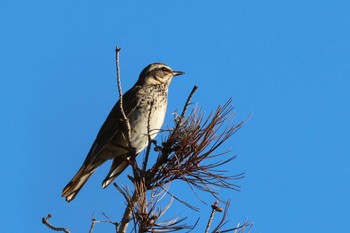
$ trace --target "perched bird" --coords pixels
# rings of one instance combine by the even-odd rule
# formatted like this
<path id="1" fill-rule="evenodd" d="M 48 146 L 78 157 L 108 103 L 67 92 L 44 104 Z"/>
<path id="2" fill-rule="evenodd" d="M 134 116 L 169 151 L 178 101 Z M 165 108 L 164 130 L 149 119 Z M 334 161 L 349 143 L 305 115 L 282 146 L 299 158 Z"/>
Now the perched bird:
<path id="1" fill-rule="evenodd" d="M 168 87 L 173 77 L 184 74 L 184 72 L 178 71 L 173 71 L 169 66 L 159 63 L 153 63 L 144 68 L 140 75 L 138 80 L 132 88 L 123 95 L 123 107 L 126 117 L 128 118 L 131 130 L 130 135 L 131 146 L 135 149 L 136 156 L 148 145 L 148 132 L 152 140 L 157 135 L 164 121 L 167 106 L 168 94 Z M 73 200 L 85 183 L 96 169 L 106 161 L 113 158 L 113 163 L 107 176 L 102 183 L 103 188 L 107 187 L 114 179 L 124 171 L 129 164 L 125 159 L 129 146 L 127 137 L 128 133 L 124 123 L 119 100 L 114 106 L 98 133 L 96 138 L 82 166 L 73 178 L 62 191 L 62 195 L 68 203 Z"/>

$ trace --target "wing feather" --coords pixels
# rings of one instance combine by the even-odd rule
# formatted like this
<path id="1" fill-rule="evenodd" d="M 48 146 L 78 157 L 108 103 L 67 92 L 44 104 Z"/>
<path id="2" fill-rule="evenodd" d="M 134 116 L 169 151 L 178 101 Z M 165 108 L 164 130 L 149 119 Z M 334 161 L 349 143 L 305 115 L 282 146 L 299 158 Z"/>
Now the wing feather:
<path id="1" fill-rule="evenodd" d="M 104 148 L 114 137 L 119 136 L 122 132 L 125 127 L 124 126 L 122 114 L 120 108 L 120 100 L 114 105 L 114 106 L 108 116 L 104 123 L 100 129 L 92 146 L 85 160 L 84 164 L 88 164 L 94 161 L 98 156 L 98 155 Z M 140 102 L 140 98 L 137 97 L 137 93 L 141 88 L 141 86 L 135 86 L 123 95 L 123 107 L 125 114 L 128 118 L 135 110 L 139 106 Z"/>

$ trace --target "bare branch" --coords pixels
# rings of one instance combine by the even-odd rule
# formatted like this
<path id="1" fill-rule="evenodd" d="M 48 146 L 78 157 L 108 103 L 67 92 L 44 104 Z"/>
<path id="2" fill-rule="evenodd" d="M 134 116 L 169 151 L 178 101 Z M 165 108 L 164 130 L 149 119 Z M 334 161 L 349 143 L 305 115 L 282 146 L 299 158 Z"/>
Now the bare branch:
<path id="1" fill-rule="evenodd" d="M 118 223 L 111 220 L 106 214 L 102 212 L 102 213 L 107 220 L 97 220 L 94 218 L 92 218 L 91 223 L 91 224 L 90 228 L 89 233 L 92 233 L 95 225 L 97 223 L 109 223 L 115 226 L 116 232 L 117 232 L 118 227 Z"/>
<path id="2" fill-rule="evenodd" d="M 66 233 L 70 233 L 69 229 L 61 227 L 56 227 L 49 223 L 49 219 L 53 216 L 50 214 L 48 214 L 47 217 L 43 217 L 42 219 L 42 223 L 48 227 L 52 230 L 57 231 L 62 231 Z"/>
<path id="3" fill-rule="evenodd" d="M 121 221 L 118 229 L 118 233 L 125 233 L 129 224 L 130 220 L 130 217 L 137 203 L 139 197 L 137 193 L 138 192 L 134 192 L 134 193 L 131 199 L 127 201 L 127 206 L 125 210 Z"/>
<path id="4" fill-rule="evenodd" d="M 215 201 L 215 203 L 211 205 L 212 209 L 207 225 L 205 232 L 206 233 L 208 233 L 212 222 L 214 218 L 214 215 L 216 211 L 221 212 L 222 212 L 222 208 L 218 206 L 218 201 Z"/>
<path id="5" fill-rule="evenodd" d="M 89 231 L 89 233 L 92 233 L 95 225 L 97 221 L 95 218 L 92 218 L 91 225 Z"/>
<path id="6" fill-rule="evenodd" d="M 129 121 L 124 111 L 123 104 L 123 94 L 121 85 L 120 74 L 119 55 L 121 48 L 116 47 L 115 51 L 116 53 L 116 63 L 117 79 L 117 83 L 119 94 L 119 106 L 121 110 L 122 115 L 124 124 L 125 124 L 127 131 L 127 135 L 126 140 L 127 138 L 129 148 L 132 148 L 131 141 L 131 129 Z"/>

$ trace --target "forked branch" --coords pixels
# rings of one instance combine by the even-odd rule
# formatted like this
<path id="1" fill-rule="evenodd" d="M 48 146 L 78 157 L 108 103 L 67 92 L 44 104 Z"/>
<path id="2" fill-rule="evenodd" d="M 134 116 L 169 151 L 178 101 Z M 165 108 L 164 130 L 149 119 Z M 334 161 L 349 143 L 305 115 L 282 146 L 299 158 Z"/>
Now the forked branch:
<path id="1" fill-rule="evenodd" d="M 53 216 L 50 214 L 48 214 L 47 217 L 43 217 L 42 219 L 42 223 L 48 227 L 52 230 L 57 231 L 61 231 L 66 233 L 70 233 L 69 229 L 62 227 L 57 227 L 52 225 L 49 221 L 49 219 Z"/>

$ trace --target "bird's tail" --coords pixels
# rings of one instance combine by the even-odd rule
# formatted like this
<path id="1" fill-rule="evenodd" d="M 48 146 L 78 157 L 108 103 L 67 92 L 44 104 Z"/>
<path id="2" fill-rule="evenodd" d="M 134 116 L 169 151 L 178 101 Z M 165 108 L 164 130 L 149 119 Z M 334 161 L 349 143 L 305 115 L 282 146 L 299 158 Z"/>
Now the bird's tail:
<path id="1" fill-rule="evenodd" d="M 92 166 L 87 166 L 83 164 L 83 165 L 76 174 L 73 178 L 65 187 L 62 192 L 62 197 L 66 197 L 65 198 L 67 202 L 71 202 L 75 197 L 78 193 L 82 187 L 93 173 L 95 171 L 96 167 L 96 166 L 90 167 Z"/>

